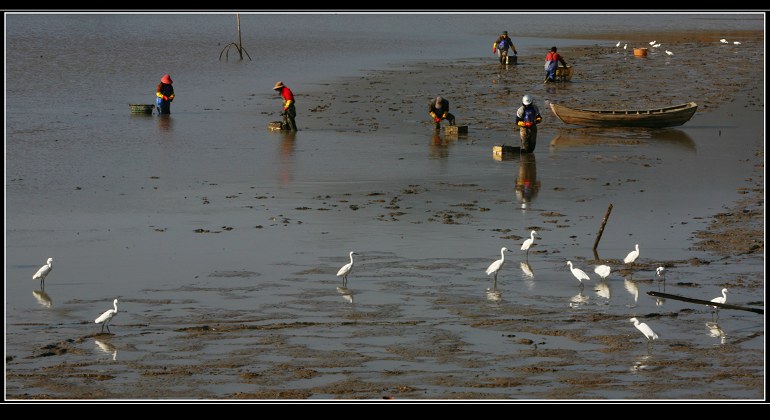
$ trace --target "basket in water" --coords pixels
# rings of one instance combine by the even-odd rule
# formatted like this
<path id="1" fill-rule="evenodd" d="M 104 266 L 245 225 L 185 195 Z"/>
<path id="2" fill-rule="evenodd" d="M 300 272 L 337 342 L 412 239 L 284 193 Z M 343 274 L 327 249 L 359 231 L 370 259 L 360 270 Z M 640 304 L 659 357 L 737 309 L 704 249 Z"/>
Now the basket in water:
<path id="1" fill-rule="evenodd" d="M 153 110 L 154 110 L 155 106 L 154 104 L 129 104 L 130 109 L 131 113 L 142 114 L 152 114 Z"/>

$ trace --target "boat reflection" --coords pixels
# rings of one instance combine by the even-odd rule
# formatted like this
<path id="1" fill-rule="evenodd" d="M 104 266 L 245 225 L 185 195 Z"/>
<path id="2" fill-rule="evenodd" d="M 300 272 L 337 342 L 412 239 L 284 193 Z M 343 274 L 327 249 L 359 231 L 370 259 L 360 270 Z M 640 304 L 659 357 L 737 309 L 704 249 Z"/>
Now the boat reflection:
<path id="1" fill-rule="evenodd" d="M 343 300 L 347 302 L 352 304 L 354 302 L 353 295 L 353 291 L 346 287 L 336 287 L 337 292 L 342 296 Z"/>
<path id="2" fill-rule="evenodd" d="M 112 344 L 108 342 L 97 339 L 95 339 L 95 345 L 96 343 L 98 349 L 105 353 L 113 355 L 112 356 L 112 360 L 116 360 L 117 352 L 117 348 Z"/>
<path id="3" fill-rule="evenodd" d="M 674 147 L 693 152 L 697 151 L 695 143 L 686 132 L 676 129 L 617 128 L 611 129 L 563 129 L 550 141 L 550 151 L 574 147 L 584 147 L 600 145 L 634 145 L 651 143 Z"/>
<path id="4" fill-rule="evenodd" d="M 42 306 L 47 308 L 51 308 L 52 306 L 52 300 L 48 294 L 45 291 L 41 290 L 33 290 L 32 293 L 38 303 Z"/>

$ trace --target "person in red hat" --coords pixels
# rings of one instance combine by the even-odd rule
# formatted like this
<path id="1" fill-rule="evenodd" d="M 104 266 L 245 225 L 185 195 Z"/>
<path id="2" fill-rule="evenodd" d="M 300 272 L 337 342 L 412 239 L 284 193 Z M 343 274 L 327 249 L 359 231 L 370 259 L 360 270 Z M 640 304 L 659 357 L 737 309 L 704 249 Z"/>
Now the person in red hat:
<path id="1" fill-rule="evenodd" d="M 173 82 L 169 74 L 165 74 L 158 85 L 156 91 L 156 103 L 159 114 L 170 114 L 170 104 L 173 100 L 175 96 L 172 84 Z"/>
<path id="2" fill-rule="evenodd" d="M 283 98 L 284 102 L 283 108 L 281 115 L 284 119 L 284 129 L 289 129 L 292 131 L 297 131 L 297 127 L 295 121 L 296 113 L 294 96 L 291 90 L 280 81 L 278 81 L 273 88 Z"/>

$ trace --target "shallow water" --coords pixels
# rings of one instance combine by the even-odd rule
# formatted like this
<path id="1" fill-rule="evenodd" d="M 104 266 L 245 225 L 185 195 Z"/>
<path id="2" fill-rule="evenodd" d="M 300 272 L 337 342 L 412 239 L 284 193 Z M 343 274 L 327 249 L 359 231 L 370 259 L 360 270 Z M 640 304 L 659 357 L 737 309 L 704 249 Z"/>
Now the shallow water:
<path id="1" fill-rule="evenodd" d="M 664 291 L 709 300 L 729 283 L 731 302 L 764 306 L 762 284 L 763 260 L 742 256 L 726 260 L 692 250 L 693 232 L 705 228 L 710 215 L 725 211 L 753 175 L 752 160 L 762 138 L 763 109 L 742 105 L 754 99 L 740 97 L 699 113 L 683 127 L 657 131 L 589 131 L 552 123 L 542 126 L 534 159 L 493 160 L 490 145 L 515 140 L 511 133 L 473 123 L 468 138 L 433 137 L 424 120 L 424 102 L 453 80 L 416 85 L 395 71 L 429 73 L 423 62 L 481 64 L 498 27 L 532 36 L 514 37 L 524 64 L 505 73 L 480 69 L 475 89 L 492 79 L 528 91 L 526 54 L 537 55 L 546 45 L 592 45 L 597 39 L 550 39 L 539 30 L 544 20 L 559 19 L 566 34 L 584 34 L 587 21 L 598 40 L 623 32 L 641 38 L 654 31 L 715 29 L 715 38 L 762 28 L 762 20 L 679 16 L 614 17 L 494 16 L 242 16 L 243 42 L 254 61 L 218 61 L 218 54 L 235 33 L 233 15 L 135 16 L 7 15 L 6 230 L 6 398 L 377 398 L 394 395 L 407 398 L 763 399 L 764 318 L 751 313 L 723 311 L 717 320 L 708 309 L 668 300 L 660 306 L 645 292 L 664 289 L 653 271 L 661 262 L 671 262 Z M 602 297 L 592 279 L 581 291 L 565 264 L 569 260 L 593 275 L 593 240 L 609 203 L 615 206 L 597 253 L 614 268 Z M 269 88 L 280 79 L 297 92 L 300 130 L 294 137 L 266 131 L 281 105 Z M 171 72 L 178 93 L 169 118 L 129 115 L 127 103 L 150 103 L 157 78 Z M 591 95 L 589 79 L 551 91 L 537 85 L 541 99 Z M 494 286 L 483 272 L 504 245 L 514 250 Z M 663 338 L 649 349 L 628 319 L 639 315 Z M 108 336 L 93 321 L 117 296 L 120 308 Z M 30 275 L 50 256 L 56 260 L 42 297 Z M 351 249 L 360 253 L 345 291 L 335 274 Z M 522 272 L 520 244 L 532 227 L 540 232 L 527 258 L 533 278 Z M 539 189 L 524 207 L 514 188 L 521 176 L 533 177 Z M 618 273 L 622 259 L 638 242 L 641 248 L 640 266 L 631 273 Z M 301 27 L 310 46 L 293 55 L 280 47 Z M 425 28 L 443 25 L 459 28 L 451 42 Z M 464 100 L 452 99 L 461 116 L 479 118 Z M 62 343 L 67 352 L 42 358 L 45 346 Z M 121 392 L 104 391 L 103 380 L 121 384 Z M 516 107 L 515 94 L 500 109 Z M 724 139 L 737 143 L 725 153 Z"/>

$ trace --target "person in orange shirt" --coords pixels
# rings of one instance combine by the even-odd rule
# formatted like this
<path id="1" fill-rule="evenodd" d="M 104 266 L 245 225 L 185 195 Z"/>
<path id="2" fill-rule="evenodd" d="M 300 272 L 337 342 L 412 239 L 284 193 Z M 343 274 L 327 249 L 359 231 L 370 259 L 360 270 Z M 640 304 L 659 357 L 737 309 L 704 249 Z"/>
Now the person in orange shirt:
<path id="1" fill-rule="evenodd" d="M 297 131 L 297 127 L 295 121 L 296 113 L 294 96 L 291 90 L 280 81 L 275 84 L 273 90 L 277 91 L 284 101 L 283 109 L 281 115 L 284 119 L 284 125 L 283 129 L 289 129 L 292 131 Z"/>
<path id="2" fill-rule="evenodd" d="M 158 85 L 156 91 L 156 104 L 159 114 L 170 114 L 170 104 L 173 100 L 175 96 L 172 84 L 173 82 L 169 74 L 165 74 Z"/>

